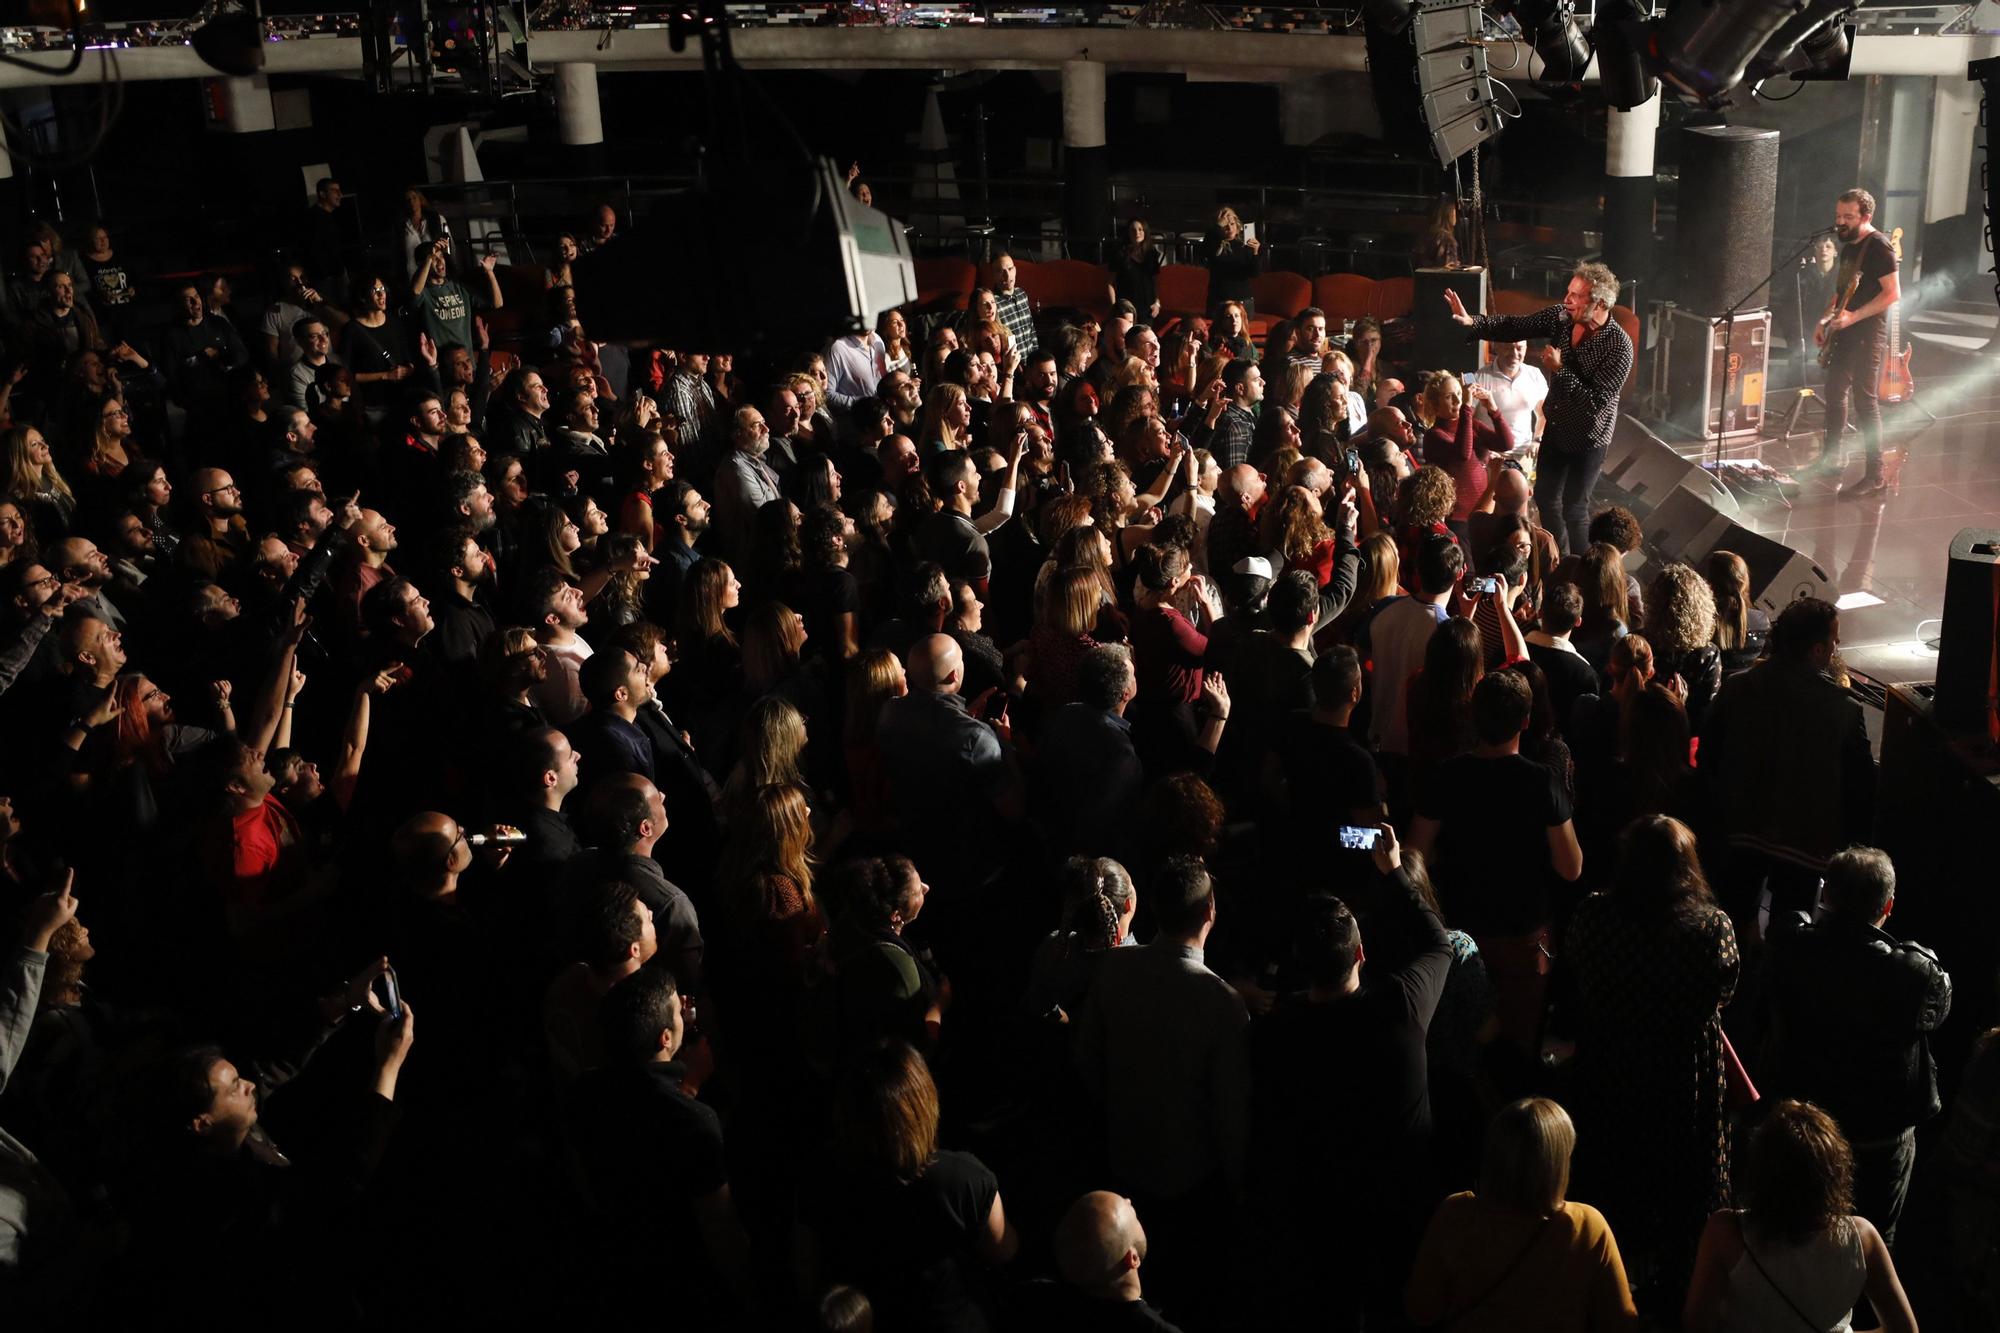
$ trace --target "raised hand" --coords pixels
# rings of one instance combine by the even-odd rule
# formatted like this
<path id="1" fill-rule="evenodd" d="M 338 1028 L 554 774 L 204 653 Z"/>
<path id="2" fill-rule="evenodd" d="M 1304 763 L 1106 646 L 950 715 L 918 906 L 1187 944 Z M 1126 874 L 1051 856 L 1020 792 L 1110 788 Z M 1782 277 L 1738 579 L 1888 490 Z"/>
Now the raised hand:
<path id="1" fill-rule="evenodd" d="M 30 903 L 23 917 L 24 928 L 23 943 L 30 950 L 46 953 L 53 935 L 65 924 L 76 917 L 78 901 L 73 895 L 74 869 L 65 869 L 60 888 L 39 896 Z"/>

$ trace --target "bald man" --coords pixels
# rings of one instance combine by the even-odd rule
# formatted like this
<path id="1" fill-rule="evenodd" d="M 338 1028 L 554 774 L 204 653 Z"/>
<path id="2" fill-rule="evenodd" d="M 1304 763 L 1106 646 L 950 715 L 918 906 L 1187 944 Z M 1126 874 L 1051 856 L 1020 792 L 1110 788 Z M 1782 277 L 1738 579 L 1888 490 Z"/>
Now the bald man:
<path id="1" fill-rule="evenodd" d="M 949 635 L 933 634 L 917 639 L 908 653 L 909 694 L 885 703 L 876 732 L 889 777 L 892 804 L 911 840 L 916 861 L 934 885 L 976 885 L 997 867 L 1006 826 L 1024 813 L 1022 789 L 1010 746 L 1004 696 L 990 690 L 969 703 L 959 695 L 965 665 L 959 646 Z"/>
<path id="2" fill-rule="evenodd" d="M 1052 1241 L 1062 1286 L 1052 1289 L 1048 1310 L 1038 1311 L 1050 1333 L 1064 1333 L 1069 1329 L 1172 1330 L 1176 1328 L 1143 1300 L 1139 1273 L 1147 1252 L 1147 1237 L 1130 1200 L 1111 1192 L 1095 1191 L 1076 1200 L 1062 1217 Z"/>
<path id="3" fill-rule="evenodd" d="M 222 581 L 223 575 L 250 550 L 250 541 L 242 510 L 243 493 L 226 470 L 204 467 L 190 476 L 185 497 L 191 519 L 175 555 L 179 563 L 209 581 Z"/>
<path id="4" fill-rule="evenodd" d="M 456 819 L 439 812 L 422 812 L 405 821 L 392 835 L 390 848 L 394 865 L 400 877 L 415 895 L 444 905 L 456 901 L 459 878 L 472 864 L 472 849 Z"/>
<path id="5" fill-rule="evenodd" d="M 1267 483 L 1264 475 L 1246 463 L 1225 470 L 1216 497 L 1216 513 L 1210 523 L 1207 539 L 1207 564 L 1210 571 L 1230 571 L 1242 558 L 1262 554 L 1257 527 L 1267 495 Z"/>

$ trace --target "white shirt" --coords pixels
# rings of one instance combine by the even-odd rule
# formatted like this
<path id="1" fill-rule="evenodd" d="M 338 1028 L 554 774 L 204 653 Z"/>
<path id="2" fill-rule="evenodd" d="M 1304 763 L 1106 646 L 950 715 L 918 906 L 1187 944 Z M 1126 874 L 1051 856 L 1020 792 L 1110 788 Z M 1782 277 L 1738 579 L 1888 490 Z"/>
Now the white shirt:
<path id="1" fill-rule="evenodd" d="M 541 649 L 548 667 L 545 679 L 533 688 L 532 697 L 552 725 L 560 727 L 569 725 L 584 713 L 586 705 L 579 682 L 580 667 L 593 653 L 591 644 L 577 636 L 568 644 L 542 644 Z"/>
<path id="2" fill-rule="evenodd" d="M 1495 406 L 1504 418 L 1517 446 L 1536 438 L 1533 415 L 1548 396 L 1549 387 L 1542 370 L 1525 362 L 1516 367 L 1512 379 L 1490 364 L 1468 377 L 1468 385 L 1484 386 L 1492 395 Z M 1483 405 L 1476 410 L 1491 424 L 1491 419 Z"/>
<path id="3" fill-rule="evenodd" d="M 870 331 L 859 340 L 852 336 L 836 339 L 828 345 L 824 353 L 828 375 L 828 399 L 842 408 L 850 407 L 857 398 L 873 395 L 886 370 L 886 349 L 879 336 Z"/>

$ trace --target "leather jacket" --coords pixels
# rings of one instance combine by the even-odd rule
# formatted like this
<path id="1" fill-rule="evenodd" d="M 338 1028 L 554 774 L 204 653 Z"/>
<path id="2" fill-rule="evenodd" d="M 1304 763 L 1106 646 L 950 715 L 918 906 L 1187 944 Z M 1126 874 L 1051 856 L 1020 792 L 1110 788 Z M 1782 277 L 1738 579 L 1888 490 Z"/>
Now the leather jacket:
<path id="1" fill-rule="evenodd" d="M 1952 999 L 1950 977 L 1931 950 L 1913 942 L 1901 941 L 1869 923 L 1831 916 L 1812 925 L 1795 912 L 1789 929 L 1774 919 L 1771 940 L 1773 1020 L 1769 1092 L 1816 1102 L 1834 1116 L 1852 1141 L 1889 1138 L 1930 1118 L 1941 1109 L 1936 1076 L 1927 1038 L 1948 1016 Z"/>

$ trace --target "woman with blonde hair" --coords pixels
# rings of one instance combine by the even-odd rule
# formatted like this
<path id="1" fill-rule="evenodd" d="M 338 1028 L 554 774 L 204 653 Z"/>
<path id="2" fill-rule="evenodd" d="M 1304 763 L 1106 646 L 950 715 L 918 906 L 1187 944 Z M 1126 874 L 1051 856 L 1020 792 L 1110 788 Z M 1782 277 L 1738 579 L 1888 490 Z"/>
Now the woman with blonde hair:
<path id="1" fill-rule="evenodd" d="M 1582 1333 L 1636 1327 L 1637 1315 L 1615 1237 L 1601 1211 L 1566 1198 L 1576 1130 L 1567 1112 L 1551 1099 L 1530 1096 L 1503 1107 L 1489 1123 L 1477 1189 L 1446 1197 L 1432 1216 L 1407 1284 L 1405 1311 L 1420 1328 L 1450 1327 L 1458 1333 L 1482 1333 L 1533 1328 L 1543 1333 Z"/>
<path id="2" fill-rule="evenodd" d="M 1132 387 L 1139 387 L 1158 392 L 1158 379 L 1151 366 L 1141 358 L 1134 356 L 1127 356 L 1120 365 L 1113 370 L 1106 387 L 1107 392 L 1114 395 Z"/>
<path id="3" fill-rule="evenodd" d="M 1644 632 L 1654 651 L 1656 672 L 1664 679 L 1678 675 L 1684 683 L 1687 720 L 1693 734 L 1699 736 L 1708 710 L 1722 685 L 1722 654 L 1716 643 L 1716 611 L 1713 593 L 1705 579 L 1690 566 L 1676 562 L 1662 566 L 1649 585 L 1644 600 L 1645 613 Z"/>
<path id="4" fill-rule="evenodd" d="M 1083 657 L 1100 643 L 1093 635 L 1105 606 L 1101 572 L 1086 563 L 1062 569 L 1053 576 L 1038 612 L 1030 637 L 1030 659 L 1027 676 L 1030 689 L 1046 711 L 1076 700 L 1078 673 Z"/>
<path id="5" fill-rule="evenodd" d="M 1742 1192 L 1748 1206 L 1712 1214 L 1702 1236 L 1683 1310 L 1683 1328 L 1693 1333 L 1754 1333 L 1807 1328 L 1847 1333 L 1857 1301 L 1865 1294 L 1887 1333 L 1916 1333 L 1917 1322 L 1885 1240 L 1871 1221 L 1852 1212 L 1853 1157 L 1849 1144 L 1832 1118 L 1815 1105 L 1787 1099 L 1770 1110 L 1751 1135 Z"/>
<path id="6" fill-rule="evenodd" d="M 1260 269 L 1260 240 L 1246 237 L 1243 223 L 1233 207 L 1225 206 L 1218 209 L 1214 227 L 1207 236 L 1207 265 L 1210 276 L 1208 299 L 1212 304 L 1235 300 L 1248 312 L 1254 314 L 1253 281 Z"/>
<path id="7" fill-rule="evenodd" d="M 917 433 L 917 442 L 926 457 L 944 451 L 970 449 L 973 443 L 972 414 L 969 398 L 963 386 L 948 382 L 935 383 L 925 402 Z"/>
<path id="8" fill-rule="evenodd" d="M 844 730 L 844 746 L 850 805 L 857 834 L 879 836 L 887 834 L 894 826 L 886 765 L 876 741 L 876 730 L 883 707 L 890 699 L 904 697 L 909 691 L 902 661 L 888 649 L 871 649 L 858 654 L 849 662 Z"/>
<path id="9" fill-rule="evenodd" d="M 0 491 L 29 507 L 38 544 L 44 549 L 66 535 L 76 512 L 78 500 L 56 467 L 50 446 L 38 427 L 17 424 L 0 437 L 5 456 L 5 482 Z"/>
<path id="10" fill-rule="evenodd" d="M 732 822 L 750 796 L 768 785 L 781 784 L 805 789 L 804 757 L 808 741 L 804 715 L 788 700 L 775 695 L 767 695 L 755 701 L 744 714 L 738 730 L 736 761 L 723 787 L 723 805 Z"/>

